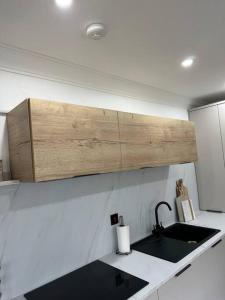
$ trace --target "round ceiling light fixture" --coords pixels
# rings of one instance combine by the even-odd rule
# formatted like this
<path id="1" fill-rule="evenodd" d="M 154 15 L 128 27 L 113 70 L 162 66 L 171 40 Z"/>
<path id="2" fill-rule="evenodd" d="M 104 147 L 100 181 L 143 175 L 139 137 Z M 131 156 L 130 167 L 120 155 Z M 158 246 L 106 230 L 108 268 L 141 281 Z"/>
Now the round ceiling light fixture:
<path id="1" fill-rule="evenodd" d="M 104 25 L 99 23 L 94 23 L 96 24 L 91 24 L 87 27 L 86 32 L 87 36 L 92 39 L 97 40 L 101 39 L 102 38 L 106 35 L 106 30 Z"/>
<path id="2" fill-rule="evenodd" d="M 56 5 L 61 8 L 65 9 L 70 7 L 73 3 L 73 0 L 55 0 Z"/>
<path id="3" fill-rule="evenodd" d="M 195 56 L 191 56 L 186 58 L 181 62 L 181 66 L 184 68 L 188 68 L 192 66 L 193 65 L 196 58 Z"/>

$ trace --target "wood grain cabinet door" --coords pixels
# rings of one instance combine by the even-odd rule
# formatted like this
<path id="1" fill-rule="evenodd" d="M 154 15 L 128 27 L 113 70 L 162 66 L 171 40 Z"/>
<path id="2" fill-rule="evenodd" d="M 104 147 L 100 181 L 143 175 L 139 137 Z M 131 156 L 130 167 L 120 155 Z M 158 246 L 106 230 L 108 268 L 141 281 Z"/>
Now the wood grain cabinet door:
<path id="1" fill-rule="evenodd" d="M 118 114 L 121 145 L 122 161 L 122 165 L 123 169 L 128 169 L 133 168 L 161 166 L 179 163 L 183 163 L 195 161 L 197 160 L 196 144 L 194 126 L 192 122 L 152 116 L 141 115 L 129 113 L 119 112 Z"/>
<path id="2" fill-rule="evenodd" d="M 121 167 L 121 157 L 119 137 L 117 113 L 116 111 L 107 110 L 54 102 L 31 99 L 30 102 L 31 127 L 33 148 L 34 170 L 35 181 L 40 181 L 65 178 L 86 174 L 104 173 L 119 170 Z"/>

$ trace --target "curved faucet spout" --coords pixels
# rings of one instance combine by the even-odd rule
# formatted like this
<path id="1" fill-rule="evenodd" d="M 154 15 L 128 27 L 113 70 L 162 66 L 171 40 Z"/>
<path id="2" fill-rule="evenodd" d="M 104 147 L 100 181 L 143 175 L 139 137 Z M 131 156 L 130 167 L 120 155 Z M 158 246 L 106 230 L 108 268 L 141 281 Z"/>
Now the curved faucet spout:
<path id="1" fill-rule="evenodd" d="M 161 201 L 163 202 L 159 202 L 156 206 L 155 209 L 155 213 L 156 225 L 154 227 L 153 233 L 158 233 L 162 230 L 165 228 L 163 226 L 159 224 L 158 214 L 158 210 L 161 205 L 166 205 L 171 212 L 172 210 L 172 209 L 169 203 L 164 201 Z"/>

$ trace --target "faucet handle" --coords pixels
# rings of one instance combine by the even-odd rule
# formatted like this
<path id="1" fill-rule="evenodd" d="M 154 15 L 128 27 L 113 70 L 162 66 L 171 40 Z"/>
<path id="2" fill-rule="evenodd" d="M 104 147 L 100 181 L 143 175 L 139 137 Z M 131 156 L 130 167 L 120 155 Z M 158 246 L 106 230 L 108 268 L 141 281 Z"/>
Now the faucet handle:
<path id="1" fill-rule="evenodd" d="M 164 229 L 164 225 L 163 227 L 162 222 L 160 222 L 160 225 L 161 229 Z"/>
<path id="2" fill-rule="evenodd" d="M 161 231 L 162 229 L 160 225 L 158 224 L 154 225 L 153 224 L 153 228 L 152 232 L 153 234 L 158 235 Z"/>

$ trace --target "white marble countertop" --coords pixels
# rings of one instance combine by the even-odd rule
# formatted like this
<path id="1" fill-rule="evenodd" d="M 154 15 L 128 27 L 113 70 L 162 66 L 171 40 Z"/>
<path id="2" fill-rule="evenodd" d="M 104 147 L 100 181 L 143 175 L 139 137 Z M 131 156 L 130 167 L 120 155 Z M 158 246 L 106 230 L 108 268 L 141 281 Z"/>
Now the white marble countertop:
<path id="1" fill-rule="evenodd" d="M 225 213 L 220 213 L 200 212 L 197 218 L 193 221 L 189 222 L 191 224 L 205 227 L 209 227 L 221 230 L 221 231 L 209 240 L 195 250 L 183 259 L 177 263 L 172 263 L 140 252 L 134 251 L 130 255 L 126 256 L 121 256 L 114 254 L 110 254 L 100 259 L 102 261 L 110 265 L 122 270 L 146 281 L 150 284 L 130 298 L 130 300 L 142 300 L 149 296 L 161 286 L 166 283 L 169 279 L 173 278 L 177 273 L 203 253 L 219 240 L 225 236 Z M 14 298 L 14 300 L 24 300 L 24 296 L 20 297 Z"/>
<path id="2" fill-rule="evenodd" d="M 220 239 L 224 237 L 225 233 L 225 213 L 220 213 L 200 212 L 199 216 L 195 220 L 187 223 L 195 225 L 220 229 L 221 231 L 202 245 L 192 252 L 187 256 L 183 259 L 177 263 L 172 263 L 140 252 L 134 251 L 130 255 L 126 256 L 119 256 L 115 254 L 111 254 L 104 257 L 101 260 L 106 263 L 142 279 L 150 283 L 144 288 L 129 299 L 136 300 L 140 300 L 144 299 L 149 296 L 161 286 L 166 283 L 169 279 L 173 278 L 177 273 L 203 253 L 208 249 L 215 243 Z"/>

